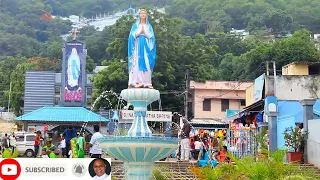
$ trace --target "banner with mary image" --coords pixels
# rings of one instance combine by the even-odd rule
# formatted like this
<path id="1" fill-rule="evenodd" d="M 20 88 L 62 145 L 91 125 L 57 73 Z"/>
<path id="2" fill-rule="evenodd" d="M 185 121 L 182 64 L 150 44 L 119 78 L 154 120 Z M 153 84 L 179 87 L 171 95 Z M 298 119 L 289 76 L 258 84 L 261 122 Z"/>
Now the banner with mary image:
<path id="1" fill-rule="evenodd" d="M 67 43 L 65 47 L 64 70 L 64 101 L 67 102 L 81 102 L 83 97 L 82 96 L 83 87 L 82 82 L 82 75 L 82 71 L 86 70 L 82 68 L 85 61 L 84 47 L 82 43 Z"/>

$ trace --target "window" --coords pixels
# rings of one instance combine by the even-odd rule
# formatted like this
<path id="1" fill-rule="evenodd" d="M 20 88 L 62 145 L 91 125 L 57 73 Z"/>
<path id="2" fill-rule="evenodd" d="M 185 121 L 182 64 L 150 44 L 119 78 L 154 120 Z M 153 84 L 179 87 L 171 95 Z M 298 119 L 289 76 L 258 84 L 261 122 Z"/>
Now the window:
<path id="1" fill-rule="evenodd" d="M 36 136 L 27 135 L 26 137 L 26 141 L 34 141 L 35 137 Z"/>
<path id="2" fill-rule="evenodd" d="M 20 136 L 16 136 L 16 141 L 19 142 L 23 142 L 24 140 L 24 135 L 18 135 Z"/>
<path id="3" fill-rule="evenodd" d="M 211 111 L 211 99 L 204 99 L 203 102 L 203 111 Z"/>
<path id="4" fill-rule="evenodd" d="M 87 98 L 87 105 L 90 106 L 91 106 L 92 102 L 92 98 Z"/>
<path id="5" fill-rule="evenodd" d="M 60 95 L 60 87 L 55 87 L 55 95 Z"/>
<path id="6" fill-rule="evenodd" d="M 92 94 L 92 88 L 87 88 L 87 96 L 91 96 Z"/>
<path id="7" fill-rule="evenodd" d="M 54 104 L 55 105 L 59 105 L 60 97 L 55 97 Z"/>
<path id="8" fill-rule="evenodd" d="M 228 109 L 229 109 L 229 99 L 221 99 L 221 111 L 224 112 Z"/>
<path id="9" fill-rule="evenodd" d="M 246 100 L 242 99 L 241 101 L 240 99 L 240 106 L 246 106 Z"/>

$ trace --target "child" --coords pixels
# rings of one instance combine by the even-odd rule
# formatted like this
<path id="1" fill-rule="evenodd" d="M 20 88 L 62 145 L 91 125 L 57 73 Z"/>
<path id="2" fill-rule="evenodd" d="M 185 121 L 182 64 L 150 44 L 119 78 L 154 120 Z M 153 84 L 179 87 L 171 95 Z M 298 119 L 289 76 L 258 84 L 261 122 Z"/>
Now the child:
<path id="1" fill-rule="evenodd" d="M 67 155 L 66 148 L 66 144 L 65 139 L 66 138 L 62 137 L 60 143 L 61 153 L 62 151 L 62 157 L 68 156 Z"/>

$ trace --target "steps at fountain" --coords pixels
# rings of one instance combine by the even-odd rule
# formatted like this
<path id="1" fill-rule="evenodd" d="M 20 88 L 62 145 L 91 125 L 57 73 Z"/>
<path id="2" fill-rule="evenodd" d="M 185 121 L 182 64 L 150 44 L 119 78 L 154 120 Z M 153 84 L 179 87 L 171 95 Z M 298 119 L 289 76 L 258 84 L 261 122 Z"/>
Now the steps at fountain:
<path id="1" fill-rule="evenodd" d="M 161 168 L 163 173 L 165 174 L 169 174 L 171 180 L 194 180 L 195 178 L 192 173 L 189 169 L 195 165 L 194 163 L 184 162 L 177 162 L 161 161 L 157 161 L 156 163 L 155 161 L 155 166 Z M 112 166 L 112 177 L 114 177 L 118 180 L 125 180 L 125 173 L 123 167 L 123 162 L 121 161 L 113 161 L 111 162 Z"/>

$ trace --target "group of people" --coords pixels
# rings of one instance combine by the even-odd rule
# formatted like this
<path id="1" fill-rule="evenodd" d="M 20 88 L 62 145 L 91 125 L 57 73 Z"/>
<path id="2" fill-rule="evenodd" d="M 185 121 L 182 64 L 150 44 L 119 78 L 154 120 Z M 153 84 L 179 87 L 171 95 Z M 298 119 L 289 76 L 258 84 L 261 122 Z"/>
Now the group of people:
<path id="1" fill-rule="evenodd" d="M 34 157 L 47 158 L 57 158 L 61 154 L 62 157 L 73 158 L 84 158 L 85 156 L 87 147 L 90 148 L 90 154 L 89 154 L 91 158 L 101 158 L 102 150 L 99 146 L 98 139 L 102 137 L 100 130 L 100 126 L 96 125 L 95 124 L 94 129 L 95 133 L 93 134 L 89 143 L 87 145 L 86 141 L 81 132 L 70 126 L 63 132 L 60 140 L 60 144 L 57 146 L 53 144 L 50 138 L 47 138 L 44 145 L 42 145 L 41 140 L 44 140 L 41 135 L 41 131 L 37 131 L 34 141 Z"/>
<path id="2" fill-rule="evenodd" d="M 180 135 L 181 141 L 177 155 L 178 159 L 181 161 L 187 162 L 191 159 L 197 160 L 197 163 L 199 167 L 209 166 L 214 167 L 221 162 L 230 162 L 230 159 L 227 154 L 228 152 L 227 145 L 226 141 L 224 137 L 211 137 L 209 134 L 205 133 L 196 136 L 190 137 L 190 132 L 192 128 L 188 121 L 185 118 L 183 121 L 183 126 Z"/>
<path id="3" fill-rule="evenodd" d="M 5 134 L 5 135 L 2 140 L 2 148 L 4 149 L 1 149 L 2 157 L 8 158 L 10 157 L 14 157 L 18 156 L 18 154 L 16 146 L 16 141 L 17 141 L 16 137 L 14 133 L 12 133 L 12 134 L 8 136 L 8 134 Z"/>

